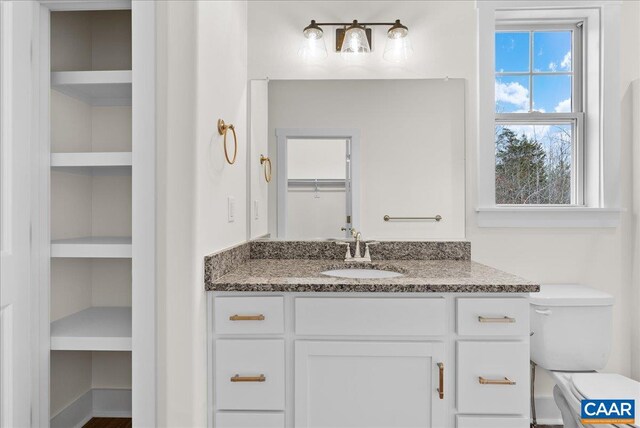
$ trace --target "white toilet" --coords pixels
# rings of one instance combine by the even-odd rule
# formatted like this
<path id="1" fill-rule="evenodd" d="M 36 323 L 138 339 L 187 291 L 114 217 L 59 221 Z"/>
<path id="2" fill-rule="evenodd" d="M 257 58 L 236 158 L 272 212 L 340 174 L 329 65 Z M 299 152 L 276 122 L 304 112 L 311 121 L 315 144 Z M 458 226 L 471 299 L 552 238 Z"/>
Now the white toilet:
<path id="1" fill-rule="evenodd" d="M 573 428 L 582 427 L 580 415 L 580 401 L 584 399 L 636 399 L 636 425 L 620 425 L 640 427 L 640 383 L 618 374 L 597 373 L 606 365 L 611 348 L 613 297 L 606 293 L 583 285 L 542 285 L 539 293 L 530 293 L 531 341 L 531 360 L 550 374 L 555 381 L 554 394 L 555 401 L 561 412 L 565 428 Z M 615 426 L 619 425 L 595 425 L 595 427 Z"/>

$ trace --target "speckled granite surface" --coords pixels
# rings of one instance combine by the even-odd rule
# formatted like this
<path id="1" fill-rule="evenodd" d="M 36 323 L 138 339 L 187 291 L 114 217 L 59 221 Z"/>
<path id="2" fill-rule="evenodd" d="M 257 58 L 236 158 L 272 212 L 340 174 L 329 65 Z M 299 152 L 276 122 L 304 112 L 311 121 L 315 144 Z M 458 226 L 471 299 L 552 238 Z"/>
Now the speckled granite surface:
<path id="1" fill-rule="evenodd" d="M 518 277 L 469 260 L 390 260 L 365 264 L 337 262 L 335 260 L 249 259 L 234 270 L 216 279 L 210 278 L 205 281 L 205 290 L 216 291 L 274 292 L 421 292 L 454 293 L 458 292 L 511 293 L 539 292 L 539 285 Z M 384 279 L 347 279 L 332 277 L 321 274 L 325 270 L 351 267 L 364 267 L 377 269 L 394 270 L 404 275 L 400 277 Z"/>
<path id="2" fill-rule="evenodd" d="M 204 264 L 205 284 L 224 275 L 237 268 L 250 259 L 250 241 L 205 257 Z"/>
<path id="3" fill-rule="evenodd" d="M 375 246 L 371 246 L 371 254 L 372 260 L 471 260 L 471 244 L 467 241 L 380 241 Z M 267 240 L 257 240 L 251 242 L 251 259 L 299 259 L 322 260 L 344 260 L 345 246 L 336 245 L 336 241 L 289 241 Z M 355 243 L 351 242 L 351 253 L 354 254 L 355 248 Z M 361 243 L 361 252 L 364 253 L 364 243 Z"/>
<path id="4" fill-rule="evenodd" d="M 345 253 L 345 247 L 336 244 L 337 241 L 290 241 L 268 240 L 256 240 L 250 242 L 251 246 L 251 259 L 305 259 L 328 260 L 340 260 L 344 259 Z"/>

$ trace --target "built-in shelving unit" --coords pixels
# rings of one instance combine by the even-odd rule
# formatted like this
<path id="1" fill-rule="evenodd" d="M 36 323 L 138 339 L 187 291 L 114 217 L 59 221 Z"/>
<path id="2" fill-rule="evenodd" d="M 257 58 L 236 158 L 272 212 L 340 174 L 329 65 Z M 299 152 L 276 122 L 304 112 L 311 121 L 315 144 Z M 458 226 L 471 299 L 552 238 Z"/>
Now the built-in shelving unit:
<path id="1" fill-rule="evenodd" d="M 66 71 L 52 72 L 51 77 L 51 84 L 53 89 L 65 94 L 79 99 L 93 106 L 130 106 L 132 95 L 132 70 L 100 70 L 98 71 Z"/>
<path id="2" fill-rule="evenodd" d="M 131 307 L 91 307 L 53 322 L 51 326 L 51 350 L 101 351 L 131 351 Z"/>
<path id="3" fill-rule="evenodd" d="M 50 62 L 51 66 L 50 129 L 51 202 L 50 361 L 51 426 L 79 426 L 96 413 L 97 406 L 109 415 L 130 416 L 132 407 L 132 308 L 133 270 L 132 173 L 133 169 L 132 38 L 130 10 L 72 10 L 51 12 Z M 92 397 L 93 406 L 84 406 L 85 397 Z M 105 395 L 116 399 L 100 401 Z"/>

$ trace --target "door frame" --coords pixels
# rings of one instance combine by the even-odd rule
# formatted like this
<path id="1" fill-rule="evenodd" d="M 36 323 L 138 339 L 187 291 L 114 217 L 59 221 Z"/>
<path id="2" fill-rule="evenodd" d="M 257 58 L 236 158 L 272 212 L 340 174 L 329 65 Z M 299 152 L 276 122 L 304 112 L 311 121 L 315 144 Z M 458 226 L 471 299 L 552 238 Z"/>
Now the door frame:
<path id="1" fill-rule="evenodd" d="M 276 128 L 275 132 L 277 143 L 277 190 L 276 194 L 277 204 L 276 222 L 278 238 L 286 238 L 287 188 L 287 140 L 292 139 L 341 139 L 350 140 L 350 150 L 351 200 L 346 203 L 351 205 L 351 227 L 360 231 L 360 130 L 355 128 L 340 129 L 306 128 Z M 349 194 L 348 188 L 345 193 Z"/>
<path id="2" fill-rule="evenodd" d="M 136 167 L 132 169 L 132 199 L 139 201 L 132 211 L 132 280 L 135 285 L 132 289 L 132 329 L 132 414 L 136 426 L 156 426 L 157 386 L 156 271 L 155 267 L 156 195 L 155 173 L 156 145 L 156 3 L 143 0 L 35 0 L 32 5 L 31 40 L 33 52 L 31 69 L 22 70 L 31 77 L 32 108 L 31 129 L 31 164 L 32 190 L 31 211 L 32 219 L 31 288 L 33 321 L 31 327 L 33 360 L 32 371 L 32 426 L 49 426 L 50 418 L 50 184 L 50 137 L 49 108 L 50 92 L 49 24 L 51 11 L 74 11 L 132 9 L 132 39 L 133 75 L 132 96 L 137 108 L 132 110 L 133 158 Z"/>

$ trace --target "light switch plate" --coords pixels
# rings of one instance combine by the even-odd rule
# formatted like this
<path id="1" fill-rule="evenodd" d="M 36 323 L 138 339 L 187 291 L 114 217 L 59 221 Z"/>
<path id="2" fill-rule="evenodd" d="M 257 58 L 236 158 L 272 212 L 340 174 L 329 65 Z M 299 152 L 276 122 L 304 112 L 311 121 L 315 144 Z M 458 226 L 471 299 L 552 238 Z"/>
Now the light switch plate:
<path id="1" fill-rule="evenodd" d="M 234 222 L 235 218 L 235 198 L 233 197 L 228 197 L 228 222 Z"/>

